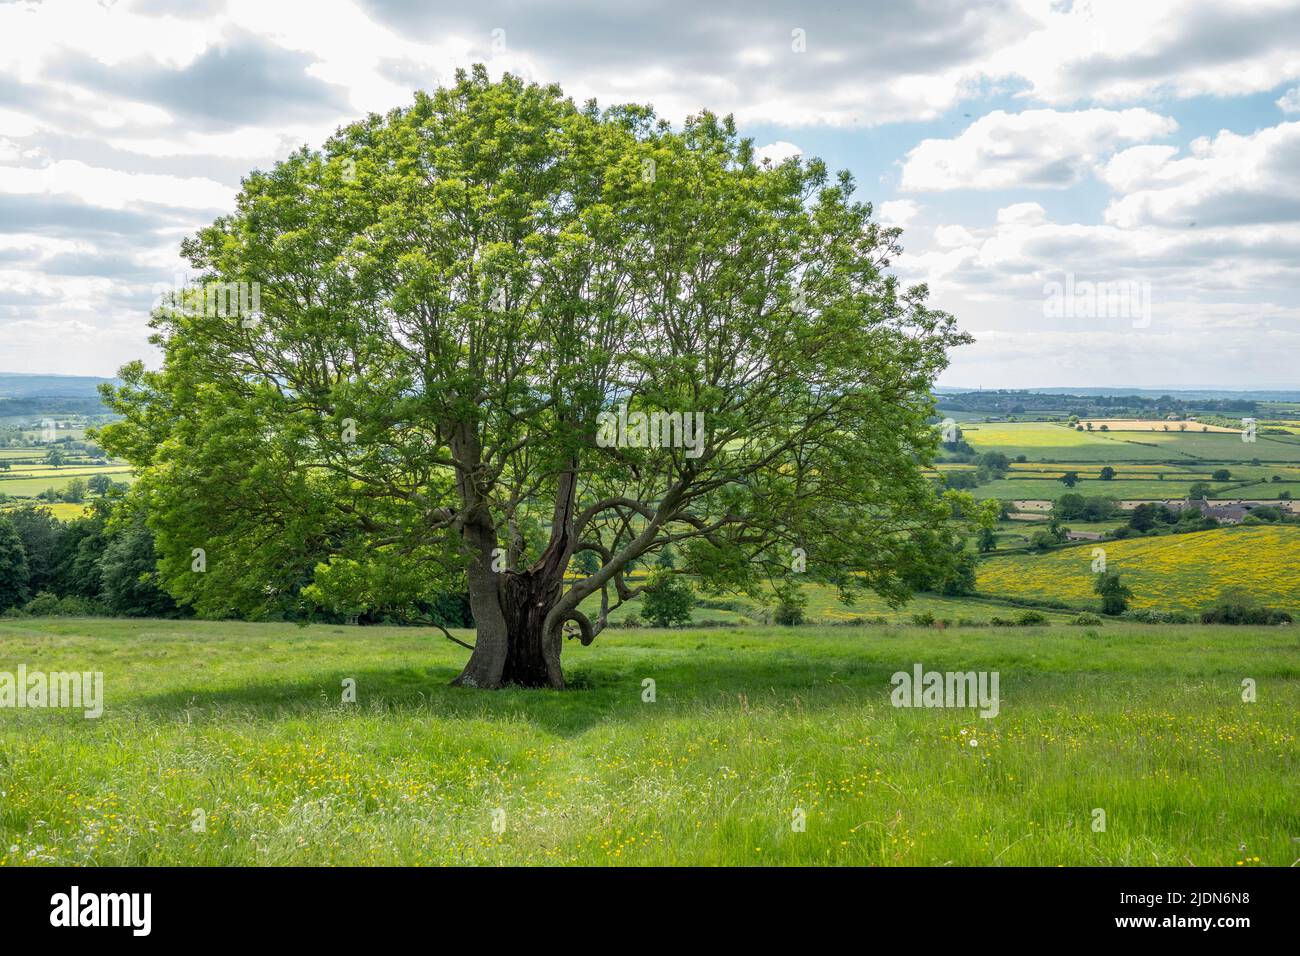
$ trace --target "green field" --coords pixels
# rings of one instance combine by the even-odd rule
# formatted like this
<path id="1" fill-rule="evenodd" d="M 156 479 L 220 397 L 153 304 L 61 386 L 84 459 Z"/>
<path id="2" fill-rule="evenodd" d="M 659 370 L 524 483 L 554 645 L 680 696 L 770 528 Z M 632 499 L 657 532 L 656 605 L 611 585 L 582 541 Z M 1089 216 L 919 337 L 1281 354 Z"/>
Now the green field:
<path id="1" fill-rule="evenodd" d="M 1108 568 L 1121 571 L 1124 582 L 1133 590 L 1132 607 L 1196 610 L 1211 602 L 1222 590 L 1236 588 L 1257 596 L 1264 604 L 1300 613 L 1300 525 L 1233 527 L 1187 534 L 1097 542 L 1105 551 Z M 1004 597 L 1059 600 L 1083 608 L 1100 604 L 1093 590 L 1092 547 L 1080 546 L 1039 554 L 995 556 L 980 563 L 977 576 L 979 592 Z"/>
<path id="2" fill-rule="evenodd" d="M 101 670 L 105 675 L 105 713 L 96 721 L 67 712 L 0 709 L 0 864 L 540 864 L 1292 865 L 1300 832 L 1300 646 L 1290 629 L 1133 626 L 991 629 L 833 628 L 606 632 L 588 649 L 569 644 L 564 659 L 574 690 L 483 692 L 448 688 L 467 652 L 433 633 L 412 629 L 70 619 L 0 622 L 0 669 Z M 918 663 L 937 670 L 998 671 L 1001 713 L 983 720 L 973 710 L 897 709 L 890 705 L 890 675 Z M 1242 703 L 1240 685 L 1247 676 L 1258 684 L 1258 703 Z M 339 701 L 344 678 L 356 680 L 357 703 Z M 656 702 L 642 701 L 644 680 L 656 681 Z M 1092 830 L 1095 808 L 1106 813 L 1106 831 Z M 206 814 L 206 828 L 194 830 L 195 809 Z M 801 810 L 807 829 L 791 826 Z"/>
<path id="3" fill-rule="evenodd" d="M 1008 477 L 991 481 L 972 490 L 972 494 L 978 499 L 993 498 L 1004 500 L 1043 499 L 1054 499 L 1071 492 L 1088 496 L 1102 496 L 1125 500 L 1148 499 L 1178 499 L 1186 497 L 1193 483 L 1188 480 L 1115 479 L 1106 481 L 1081 477 L 1073 488 L 1068 488 L 1056 479 Z M 1275 498 L 1275 488 L 1285 488 L 1285 485 L 1258 485 L 1243 489 L 1243 494 L 1257 493 L 1261 497 Z M 1214 494 L 1236 488 L 1234 482 L 1208 482 Z"/>
<path id="4" fill-rule="evenodd" d="M 1249 461 L 1256 458 L 1263 462 L 1300 463 L 1300 438 L 1261 436 L 1254 442 L 1243 442 L 1237 434 L 1184 432 L 1079 432 L 1064 424 L 1045 422 L 1015 422 L 962 425 L 962 437 L 978 452 L 999 451 L 1011 457 L 1022 454 L 1031 462 L 1180 462 L 1194 464 L 1198 461 L 1221 462 Z"/>
<path id="5" fill-rule="evenodd" d="M 42 501 L 34 505 L 38 508 L 49 511 L 54 518 L 65 522 L 70 521 L 83 517 L 87 512 L 88 505 L 62 502 L 49 503 Z M 20 508 L 33 507 L 33 502 L 23 501 L 11 501 L 0 506 L 0 514 Z"/>
<path id="6" fill-rule="evenodd" d="M 0 460 L 10 465 L 8 470 L 0 469 L 0 494 L 12 498 L 33 498 L 50 489 L 62 492 L 73 478 L 87 480 L 96 475 L 104 475 L 119 483 L 130 483 L 133 479 L 130 467 L 121 463 L 108 463 L 96 466 L 88 457 L 72 455 L 73 459 L 56 468 L 44 461 L 47 449 L 41 445 L 0 449 Z"/>
<path id="7" fill-rule="evenodd" d="M 954 622 L 960 619 L 986 623 L 995 617 L 1007 618 L 1022 610 L 1004 602 L 972 597 L 944 597 L 929 593 L 916 593 L 904 606 L 893 608 L 873 592 L 855 594 L 851 605 L 842 604 L 835 589 L 820 584 L 804 584 L 801 590 L 806 599 L 805 618 L 807 623 L 818 625 L 847 625 L 865 622 L 910 623 L 917 614 L 931 614 L 934 618 Z M 696 592 L 697 605 L 692 611 L 692 622 L 723 622 L 739 625 L 770 624 L 770 607 L 766 609 L 748 597 L 730 595 L 714 598 Z M 610 621 L 620 625 L 631 616 L 642 614 L 641 599 L 637 598 L 610 613 Z M 581 606 L 593 620 L 600 612 L 599 595 L 594 595 Z M 1055 612 L 1048 610 L 1047 614 L 1059 617 L 1063 624 L 1077 615 L 1070 612 Z M 734 605 L 730 607 L 707 606 L 699 602 Z M 1029 533 L 1045 525 L 1033 524 Z M 1025 522 L 1006 522 L 1011 525 Z"/>
<path id="8" fill-rule="evenodd" d="M 16 497 L 34 497 L 50 488 L 61 492 L 72 478 L 79 477 L 84 480 L 97 473 L 107 474 L 116 482 L 130 483 L 132 479 L 130 472 L 124 470 L 102 469 L 97 471 L 69 471 L 56 477 L 20 478 L 0 479 L 0 493 Z"/>
<path id="9" fill-rule="evenodd" d="M 1176 456 L 1167 451 L 1107 437 L 1097 432 L 1078 432 L 1066 425 L 1042 422 L 1019 422 L 1015 423 L 973 424 L 962 427 L 962 436 L 977 452 L 998 451 L 1012 457 L 1023 453 L 1030 462 L 1085 462 L 1162 461 Z"/>

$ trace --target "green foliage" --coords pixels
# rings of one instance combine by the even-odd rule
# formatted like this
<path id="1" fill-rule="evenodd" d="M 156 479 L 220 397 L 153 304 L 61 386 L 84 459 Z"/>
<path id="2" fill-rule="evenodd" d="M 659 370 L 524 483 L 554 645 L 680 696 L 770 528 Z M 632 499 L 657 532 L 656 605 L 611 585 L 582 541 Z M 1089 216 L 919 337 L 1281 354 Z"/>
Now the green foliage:
<path id="1" fill-rule="evenodd" d="M 1191 615 L 1176 611 L 1164 611 L 1148 608 L 1126 610 L 1123 615 L 1125 620 L 1148 624 L 1187 624 L 1195 621 Z"/>
<path id="2" fill-rule="evenodd" d="M 51 590 L 63 596 L 72 596 L 92 600 L 99 599 L 102 588 L 101 565 L 103 553 L 108 541 L 105 529 L 108 507 L 97 507 L 93 514 L 63 524 L 54 551 L 54 569 L 51 579 Z"/>
<path id="3" fill-rule="evenodd" d="M 48 508 L 27 506 L 7 511 L 6 516 L 21 539 L 29 570 L 29 587 L 34 594 L 52 587 L 57 544 L 61 528 L 60 524 Z"/>
<path id="4" fill-rule="evenodd" d="M 946 487 L 957 490 L 969 490 L 980 486 L 977 473 L 964 470 L 952 470 L 945 473 L 944 478 Z"/>
<path id="5" fill-rule="evenodd" d="M 797 626 L 804 623 L 807 598 L 800 588 L 792 581 L 785 581 L 778 587 L 776 593 L 777 601 L 773 616 L 774 623 L 783 626 Z"/>
<path id="6" fill-rule="evenodd" d="M 1258 598 L 1241 589 L 1224 589 L 1211 604 L 1200 613 L 1200 621 L 1205 624 L 1250 625 L 1271 625 L 1292 623 L 1292 616 L 1287 612 L 1263 606 Z"/>
<path id="7" fill-rule="evenodd" d="M 951 515 L 921 472 L 938 450 L 930 389 L 952 346 L 968 341 L 948 314 L 927 308 L 925 288 L 903 288 L 883 270 L 899 250 L 899 230 L 877 224 L 849 174 L 833 175 L 816 159 L 764 167 L 730 120 L 702 112 L 676 130 L 643 107 L 577 107 L 558 89 L 476 69 L 405 107 L 346 126 L 319 150 L 304 149 L 244 180 L 234 210 L 185 242 L 182 250 L 201 281 L 259 283 L 261 314 L 255 325 L 185 307 L 164 307 L 152 319 L 164 360 L 157 373 L 132 363 L 105 398 L 124 418 L 103 428 L 98 441 L 136 467 L 158 553 L 158 581 L 178 600 L 205 615 L 282 616 L 312 606 L 349 616 L 456 589 L 468 574 L 476 602 L 499 603 L 498 576 L 518 573 L 545 550 L 596 539 L 624 571 L 673 540 L 680 560 L 707 584 L 760 593 L 773 546 L 801 541 L 811 577 L 850 593 L 869 589 L 901 602 L 911 570 L 946 558 L 927 551 Z M 705 446 L 697 458 L 682 448 L 601 445 L 600 416 L 623 404 L 632 412 L 674 411 L 703 414 Z M 575 608 L 601 586 L 589 577 L 567 583 L 562 600 Z M 582 530 L 551 520 L 597 506 Z M 207 574 L 189 571 L 195 547 L 208 553 Z M 482 570 L 498 547 L 510 558 L 500 570 Z M 660 533 L 641 539 L 639 526 L 652 516 Z"/>
<path id="8" fill-rule="evenodd" d="M 127 518 L 109 539 L 101 560 L 101 572 L 104 602 L 114 614 L 135 617 L 163 617 L 176 616 L 178 609 L 172 598 L 158 586 L 153 535 L 145 524 L 141 514 Z"/>
<path id="9" fill-rule="evenodd" d="M 0 613 L 25 601 L 29 592 L 30 573 L 23 541 L 13 524 L 7 517 L 0 515 Z"/>
<path id="10" fill-rule="evenodd" d="M 1172 513 L 1166 506 L 1144 503 L 1134 508 L 1129 521 L 1129 527 L 1136 531 L 1142 532 L 1150 530 L 1160 523 L 1167 524 L 1177 520 L 1177 516 Z"/>
<path id="11" fill-rule="evenodd" d="M 983 480 L 992 480 L 1004 477 L 1010 466 L 1010 460 L 1007 455 L 997 451 L 989 451 L 976 456 L 975 461 Z"/>
<path id="12" fill-rule="evenodd" d="M 81 478 L 72 478 L 64 487 L 62 494 L 63 500 L 70 503 L 81 503 L 84 501 L 88 486 L 86 481 Z"/>
<path id="13" fill-rule="evenodd" d="M 1128 608 L 1128 601 L 1132 596 L 1132 590 L 1121 582 L 1119 571 L 1112 568 L 1098 574 L 1094 586 L 1094 592 L 1102 597 L 1102 613 L 1113 616 L 1121 614 Z"/>
<path id="14" fill-rule="evenodd" d="M 693 591 L 690 584 L 677 574 L 661 571 L 653 573 L 642 602 L 641 613 L 645 620 L 655 627 L 670 627 L 689 624 L 694 600 Z"/>
<path id="15" fill-rule="evenodd" d="M 1040 552 L 1045 552 L 1064 542 L 1067 537 L 1067 529 L 1059 528 L 1036 531 L 1030 538 L 1031 547 Z"/>
<path id="16" fill-rule="evenodd" d="M 1064 521 L 1084 521 L 1091 522 L 1107 520 L 1114 517 L 1120 513 L 1119 503 L 1115 499 L 1103 496 L 1085 496 L 1079 493 L 1066 493 L 1056 499 L 1052 512 L 1052 518 Z"/>

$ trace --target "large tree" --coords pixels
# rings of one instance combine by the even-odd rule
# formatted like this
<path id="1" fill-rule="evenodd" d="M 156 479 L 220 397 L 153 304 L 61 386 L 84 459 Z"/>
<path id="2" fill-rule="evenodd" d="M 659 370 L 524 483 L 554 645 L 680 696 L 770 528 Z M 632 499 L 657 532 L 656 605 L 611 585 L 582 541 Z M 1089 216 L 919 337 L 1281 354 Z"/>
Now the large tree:
<path id="1" fill-rule="evenodd" d="M 765 589 L 794 575 L 902 600 L 916 569 L 951 561 L 950 509 L 921 471 L 935 448 L 930 389 L 950 347 L 967 340 L 949 315 L 926 308 L 924 287 L 904 289 L 886 272 L 900 233 L 875 223 L 846 172 L 832 178 L 820 161 L 761 164 L 731 121 L 704 113 L 675 130 L 643 107 L 577 107 L 556 88 L 488 78 L 481 67 L 405 109 L 370 117 L 244 181 L 235 209 L 182 247 L 202 279 L 152 318 L 166 360 L 158 373 L 131 364 L 109 399 L 127 419 L 102 431 L 103 444 L 138 467 L 159 554 L 160 581 L 201 613 L 268 614 L 307 602 L 336 610 L 412 606 L 445 589 L 467 586 L 478 635 L 458 684 L 563 687 L 559 652 L 565 631 L 590 644 L 615 608 L 666 577 L 628 573 L 671 545 L 677 573 L 694 574 L 701 589 Z M 246 283 L 257 312 L 213 305 L 212 284 Z M 678 413 L 638 431 L 639 413 Z"/>

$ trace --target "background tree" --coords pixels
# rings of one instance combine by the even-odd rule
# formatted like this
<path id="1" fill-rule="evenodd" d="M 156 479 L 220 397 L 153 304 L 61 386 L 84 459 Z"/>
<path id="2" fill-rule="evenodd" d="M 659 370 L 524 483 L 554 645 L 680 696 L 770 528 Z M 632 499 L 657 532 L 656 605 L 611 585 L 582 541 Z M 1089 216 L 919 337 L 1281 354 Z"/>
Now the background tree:
<path id="1" fill-rule="evenodd" d="M 148 497 L 163 584 L 202 613 L 264 614 L 309 600 L 325 607 L 405 600 L 466 577 L 478 637 L 459 684 L 563 686 L 559 647 L 566 623 L 589 644 L 614 608 L 647 591 L 625 572 L 672 544 L 680 573 L 696 575 L 702 587 L 765 592 L 790 573 L 794 549 L 803 550 L 809 579 L 905 600 L 911 571 L 950 564 L 955 556 L 939 544 L 952 509 L 920 471 L 934 461 L 931 388 L 950 347 L 968 341 L 948 314 L 927 309 L 925 287 L 903 289 L 886 273 L 900 232 L 876 225 L 847 172 L 833 178 L 818 160 L 761 166 L 730 120 L 703 113 L 675 131 L 644 107 L 578 108 L 555 87 L 489 81 L 481 67 L 405 109 L 369 118 L 245 181 L 234 211 L 183 245 L 205 281 L 259 283 L 260 313 L 231 317 L 177 304 L 154 314 L 162 371 L 129 365 L 106 397 L 126 420 L 107 426 L 97 440 L 140 470 L 133 496 Z M 701 413 L 699 446 L 656 447 L 598 440 L 602 411 Z M 597 572 L 566 582 L 571 556 L 589 550 L 600 560 Z M 191 549 L 206 549 L 207 573 L 190 572 Z"/>
<path id="2" fill-rule="evenodd" d="M 1068 471 L 1061 476 L 1058 480 L 1070 488 L 1074 487 L 1079 480 L 1077 472 L 1072 471 Z"/>
<path id="3" fill-rule="evenodd" d="M 29 592 L 29 571 L 25 552 L 21 538 L 12 524 L 6 517 L 0 515 L 0 612 L 26 602 Z"/>
<path id="4" fill-rule="evenodd" d="M 92 514 L 64 523 L 54 553 L 51 590 L 62 596 L 74 596 L 89 599 L 100 599 L 102 590 L 101 561 L 107 542 L 105 527 L 109 508 L 101 498 L 96 502 Z"/>
<path id="5" fill-rule="evenodd" d="M 1098 575 L 1094 583 L 1094 591 L 1102 597 L 1102 612 L 1108 615 L 1120 615 L 1128 608 L 1128 601 L 1132 594 L 1132 590 L 1122 583 L 1119 572 L 1113 569 L 1109 569 Z"/>
<path id="6" fill-rule="evenodd" d="M 665 569 L 660 568 L 651 573 L 642 602 L 641 615 L 652 625 L 660 627 L 671 627 L 690 623 L 694 597 L 692 589 L 687 581 Z"/>
<path id="7" fill-rule="evenodd" d="M 25 506 L 7 512 L 8 519 L 22 541 L 29 572 L 28 586 L 32 594 L 53 589 L 52 580 L 61 525 L 49 508 Z"/>
<path id="8" fill-rule="evenodd" d="M 794 580 L 786 579 L 776 591 L 776 603 L 773 615 L 773 622 L 781 626 L 797 626 L 804 623 L 807 598 L 804 592 Z"/>
<path id="9" fill-rule="evenodd" d="M 84 502 L 87 489 L 87 484 L 85 480 L 81 478 L 73 478 L 66 484 L 62 493 L 63 500 L 70 503 L 80 503 Z"/>
<path id="10" fill-rule="evenodd" d="M 174 617 L 178 610 L 170 596 L 158 586 L 153 536 L 139 513 L 129 516 L 111 532 L 99 564 L 101 571 L 103 600 L 113 613 L 133 617 Z"/>

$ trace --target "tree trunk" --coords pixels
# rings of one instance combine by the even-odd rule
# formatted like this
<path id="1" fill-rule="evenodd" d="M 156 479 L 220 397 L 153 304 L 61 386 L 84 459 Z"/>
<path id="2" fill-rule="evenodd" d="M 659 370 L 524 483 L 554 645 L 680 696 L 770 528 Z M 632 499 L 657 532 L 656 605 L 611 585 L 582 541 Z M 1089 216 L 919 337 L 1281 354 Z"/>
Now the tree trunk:
<path id="1" fill-rule="evenodd" d="M 477 626 L 475 649 L 461 674 L 453 685 L 493 689 L 509 684 L 525 687 L 564 688 L 560 659 L 561 621 L 553 621 L 547 634 L 547 616 L 560 601 L 565 573 L 574 548 L 573 514 L 577 474 L 572 467 L 560 476 L 549 544 L 539 559 L 525 570 L 494 570 L 500 558 L 494 523 L 483 496 L 467 479 L 458 479 L 468 507 L 462 533 L 469 558 L 468 577 L 471 607 Z M 466 432 L 461 440 L 467 450 L 458 456 L 468 460 L 478 460 L 474 436 Z"/>
<path id="2" fill-rule="evenodd" d="M 527 571 L 494 573 L 490 585 L 471 574 L 471 604 L 476 618 L 477 634 L 475 649 L 463 672 L 453 683 L 457 685 L 491 689 L 509 685 L 532 688 L 564 688 L 564 682 L 560 662 L 561 630 L 554 626 L 549 637 L 544 633 L 547 616 L 559 599 L 564 578 L 532 569 Z"/>
<path id="3" fill-rule="evenodd" d="M 503 607 L 507 623 L 507 651 L 501 682 L 526 687 L 541 687 L 564 688 L 564 682 L 560 662 L 560 637 L 558 633 L 548 637 L 543 630 L 549 612 L 558 600 L 563 578 L 553 580 L 528 572 L 506 574 L 503 590 Z"/>

